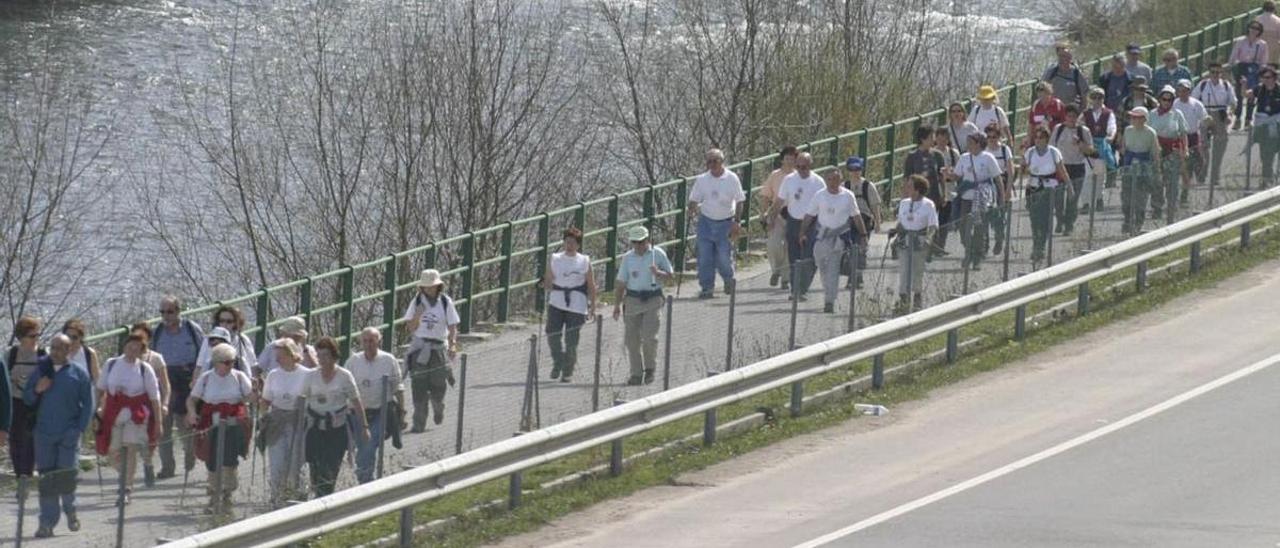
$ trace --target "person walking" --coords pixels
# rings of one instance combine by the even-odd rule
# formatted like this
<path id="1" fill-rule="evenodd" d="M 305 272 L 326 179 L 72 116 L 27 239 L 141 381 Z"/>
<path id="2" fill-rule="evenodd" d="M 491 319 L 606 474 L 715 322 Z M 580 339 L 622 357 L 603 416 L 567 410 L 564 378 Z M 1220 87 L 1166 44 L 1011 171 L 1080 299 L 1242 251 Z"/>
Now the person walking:
<path id="1" fill-rule="evenodd" d="M 210 370 L 210 353 L 209 339 L 213 337 L 212 331 L 221 328 L 226 343 L 231 345 L 236 352 L 237 359 L 236 368 L 246 374 L 252 379 L 257 379 L 253 371 L 258 370 L 257 355 L 252 342 L 242 331 L 245 324 L 245 318 L 238 308 L 226 305 L 217 307 L 213 316 L 214 326 L 197 356 L 197 364 L 201 366 L 200 374 Z M 259 389 L 261 385 L 255 384 L 255 390 Z"/>
<path id="2" fill-rule="evenodd" d="M 196 360 L 205 337 L 202 328 L 193 321 L 182 317 L 182 303 L 176 296 L 166 296 L 161 299 L 159 309 L 162 320 L 153 331 L 150 347 L 163 358 L 169 383 L 169 396 L 166 402 L 167 408 L 162 427 L 162 437 L 158 451 L 161 463 L 157 479 L 168 479 L 176 476 L 175 444 L 180 444 L 183 450 L 184 470 L 190 470 L 195 467 L 194 436 L 185 419 L 186 411 L 186 402 L 195 378 Z"/>
<path id="3" fill-rule="evenodd" d="M 952 203 L 956 196 L 956 182 L 955 167 L 960 157 L 961 151 L 951 146 L 950 133 L 947 128 L 940 127 L 935 129 L 933 143 L 934 149 L 942 160 L 940 182 L 939 188 L 932 189 L 928 197 L 933 200 L 938 209 L 941 226 L 939 230 L 935 232 L 933 244 L 934 248 L 925 261 L 930 262 L 934 255 L 943 256 L 950 255 L 945 250 L 948 236 L 955 221 L 951 216 Z"/>
<path id="4" fill-rule="evenodd" d="M 996 88 L 989 84 L 984 84 L 978 88 L 976 96 L 977 102 L 972 106 L 968 119 L 976 126 L 984 130 L 994 123 L 1000 131 L 1003 137 L 1008 143 L 1013 141 L 1012 131 L 1007 114 L 1003 108 L 997 104 L 998 96 Z"/>
<path id="5" fill-rule="evenodd" d="M 98 413 L 102 420 L 96 439 L 97 453 L 110 459 L 120 475 L 124 476 L 122 492 L 118 502 L 129 505 L 138 461 L 147 458 L 159 441 L 163 416 L 159 384 L 156 373 L 145 359 L 146 339 L 135 332 L 126 338 L 122 355 L 109 359 L 104 366 L 104 372 L 97 382 L 99 398 Z"/>
<path id="6" fill-rule="evenodd" d="M 4 358 L 4 369 L 8 378 L 6 385 L 8 395 L 4 399 L 5 422 L 0 422 L 0 429 L 4 430 L 8 439 L 9 454 L 15 475 L 24 482 L 33 475 L 35 467 L 35 447 L 33 435 L 36 419 L 35 410 L 26 404 L 23 394 L 28 380 L 35 375 L 40 363 L 47 355 L 47 350 L 39 346 L 39 335 L 42 328 L 42 321 L 30 316 L 23 316 L 14 324 L 14 337 L 18 342 L 9 347 Z"/>
<path id="7" fill-rule="evenodd" d="M 779 214 L 781 208 L 774 209 L 773 202 L 780 200 L 779 191 L 783 180 L 794 171 L 794 164 L 799 152 L 795 146 L 786 145 L 779 152 L 779 167 L 770 173 L 761 189 L 761 215 L 767 231 L 766 251 L 771 270 L 769 282 L 770 287 L 781 285 L 781 289 L 788 290 L 790 279 L 790 263 L 787 255 L 786 228 L 785 220 Z"/>
<path id="8" fill-rule="evenodd" d="M 948 134 L 950 148 L 957 150 L 964 150 L 968 139 L 970 135 L 981 134 L 981 129 L 976 124 L 968 120 L 964 107 L 960 102 L 953 102 L 948 107 L 948 123 L 946 127 Z"/>
<path id="9" fill-rule="evenodd" d="M 275 367 L 267 373 L 259 403 L 260 420 L 258 426 L 265 443 L 269 466 L 268 481 L 271 507 L 277 508 L 302 494 L 299 479 L 305 438 L 302 393 L 308 376 L 312 369 L 302 364 L 302 349 L 294 340 L 282 337 L 272 343 Z"/>
<path id="10" fill-rule="evenodd" d="M 316 343 L 319 366 L 306 376 L 303 393 L 306 398 L 306 412 L 309 418 L 305 444 L 307 461 L 313 491 L 316 497 L 326 496 L 334 492 L 343 459 L 352 444 L 367 444 L 371 438 L 368 426 L 365 422 L 366 415 L 354 377 L 349 371 L 337 365 L 339 350 L 334 339 L 324 337 Z"/>
<path id="11" fill-rule="evenodd" d="M 1123 133 L 1124 129 L 1128 127 L 1129 123 L 1128 113 L 1138 107 L 1144 107 L 1148 112 L 1157 108 L 1159 103 L 1156 100 L 1150 93 L 1150 89 L 1147 84 L 1145 79 L 1139 78 L 1135 78 L 1131 94 L 1122 101 L 1119 131 Z"/>
<path id="12" fill-rule="evenodd" d="M 457 340 L 460 318 L 452 300 L 445 290 L 445 285 L 437 269 L 422 270 L 417 294 L 409 305 L 403 318 L 412 337 L 406 360 L 408 367 L 414 407 L 412 433 L 424 433 L 429 403 L 433 417 L 433 422 L 438 425 L 443 423 L 445 406 L 444 398 L 449 386 L 455 383 L 450 363 L 457 355 L 459 348 Z"/>
<path id="13" fill-rule="evenodd" d="M 1227 62 L 1231 67 L 1237 90 L 1235 111 L 1236 125 L 1234 129 L 1239 130 L 1242 119 L 1246 125 L 1252 121 L 1255 102 L 1251 99 L 1246 101 L 1245 92 L 1258 87 L 1261 68 L 1269 61 L 1270 42 L 1263 39 L 1264 27 L 1258 20 L 1249 23 L 1246 35 L 1237 39 L 1234 44 Z"/>
<path id="14" fill-rule="evenodd" d="M 209 352 L 210 368 L 197 378 L 186 404 L 187 408 L 186 419 L 189 425 L 196 433 L 196 451 L 198 459 L 205 463 L 209 476 L 206 487 L 209 498 L 206 513 L 229 513 L 234 492 L 238 487 L 238 464 L 248 453 L 253 435 L 253 427 L 248 411 L 248 406 L 254 397 L 250 375 L 237 367 L 241 362 L 232 344 L 216 344 Z M 219 435 L 226 436 L 219 444 Z"/>
<path id="15" fill-rule="evenodd" d="M 74 318 L 65 321 L 60 332 L 68 336 L 72 343 L 69 353 L 69 361 L 86 368 L 95 384 L 100 376 L 100 361 L 97 351 L 83 343 L 87 333 L 87 329 L 81 320 Z"/>
<path id="16" fill-rule="evenodd" d="M 746 198 L 737 175 L 725 168 L 725 155 L 718 149 L 711 149 L 705 155 L 707 171 L 696 177 L 688 199 L 688 217 L 698 219 L 696 242 L 698 274 L 700 288 L 699 299 L 713 298 L 716 272 L 720 273 L 726 295 L 734 288 L 734 259 L 733 244 L 742 231 L 739 222 Z"/>
<path id="17" fill-rule="evenodd" d="M 624 341 L 628 352 L 630 376 L 626 384 L 633 386 L 652 383 L 655 377 L 658 342 L 656 337 L 660 327 L 660 314 L 664 304 L 662 283 L 673 276 L 673 268 L 665 252 L 659 247 L 650 243 L 648 230 L 643 226 L 632 226 L 627 236 L 632 248 L 621 258 L 615 282 L 615 303 L 612 313 L 613 320 L 624 318 Z"/>
<path id="18" fill-rule="evenodd" d="M 987 211 L 995 205 L 998 193 L 997 182 L 1001 172 L 1000 166 L 994 155 L 987 151 L 987 138 L 981 134 L 971 134 L 967 140 L 967 150 L 961 157 L 956 167 L 956 174 L 960 181 L 957 188 L 957 199 L 953 201 L 951 218 L 958 219 L 962 243 L 965 249 L 965 255 L 962 261 L 962 268 L 980 269 L 980 262 L 986 255 L 988 243 Z"/>
<path id="19" fill-rule="evenodd" d="M 1180 202 L 1181 207 L 1188 207 L 1190 190 L 1193 183 L 1198 185 L 1205 180 L 1204 169 L 1206 165 L 1205 144 L 1202 135 L 1202 129 L 1209 117 L 1206 107 L 1198 100 L 1192 97 L 1192 84 L 1190 80 L 1182 80 L 1177 83 L 1174 109 L 1182 114 L 1187 127 L 1186 139 L 1187 143 L 1187 156 L 1181 173 L 1182 183 Z"/>
<path id="20" fill-rule="evenodd" d="M 1238 92 L 1229 80 L 1224 77 L 1225 69 L 1221 63 L 1211 62 L 1209 66 L 1209 76 L 1198 83 L 1192 92 L 1192 96 L 1201 101 L 1210 117 L 1204 123 L 1204 134 L 1208 141 L 1208 172 L 1207 179 L 1211 185 L 1216 185 L 1219 180 L 1222 163 L 1229 139 L 1228 129 L 1232 126 L 1232 110 L 1239 117 L 1238 105 L 1242 102 L 1236 98 L 1245 93 L 1243 89 Z M 1248 114 L 1252 115 L 1252 108 Z"/>
<path id="21" fill-rule="evenodd" d="M 1152 68 L 1142 61 L 1143 51 L 1141 46 L 1136 43 L 1129 43 L 1126 48 L 1126 60 L 1125 69 L 1132 77 L 1136 78 L 1141 77 L 1145 81 L 1150 81 L 1153 75 Z"/>
<path id="22" fill-rule="evenodd" d="M 28 378 L 23 394 L 24 403 L 30 408 L 37 410 L 34 433 L 36 467 L 40 473 L 39 486 L 39 525 L 34 537 L 51 538 L 62 513 L 66 515 L 68 529 L 73 532 L 81 529 L 76 510 L 76 493 L 80 441 L 94 413 L 93 384 L 85 368 L 69 363 L 68 356 L 71 340 L 60 333 L 51 339 L 48 357 L 42 358 L 35 374 Z"/>
<path id="23" fill-rule="evenodd" d="M 1163 52 L 1162 57 L 1163 64 L 1159 67 L 1155 68 L 1149 82 L 1151 89 L 1156 90 L 1162 90 L 1167 87 L 1172 88 L 1179 81 L 1185 79 L 1190 80 L 1192 76 L 1188 68 L 1180 63 L 1179 53 L 1176 49 L 1170 48 Z"/>
<path id="24" fill-rule="evenodd" d="M 382 334 L 376 327 L 365 327 L 360 334 L 360 351 L 352 354 L 345 363 L 345 369 L 351 373 L 356 383 L 365 412 L 365 422 L 370 432 L 369 439 L 356 445 L 356 477 L 360 484 L 367 483 L 375 479 L 376 465 L 380 443 L 388 436 L 392 438 L 394 447 L 401 448 L 399 435 L 404 419 L 404 389 L 399 367 L 393 354 L 381 350 Z"/>
<path id="25" fill-rule="evenodd" d="M 1058 47 L 1057 52 L 1057 63 L 1047 68 L 1041 78 L 1042 82 L 1049 83 L 1052 87 L 1054 95 L 1061 100 L 1064 105 L 1074 104 L 1078 107 L 1083 107 L 1085 95 L 1088 86 L 1088 82 L 1084 74 L 1074 62 L 1074 55 L 1070 47 Z M 962 144 L 956 144 L 957 148 L 962 148 Z"/>
<path id="26" fill-rule="evenodd" d="M 1144 107 L 1136 107 L 1128 113 L 1132 125 L 1126 128 L 1123 136 L 1121 149 L 1123 176 L 1121 191 L 1123 218 L 1122 233 L 1126 235 L 1137 235 L 1142 231 L 1146 207 L 1151 193 L 1155 187 L 1155 173 L 1154 166 L 1159 165 L 1161 150 L 1157 145 L 1158 139 L 1156 131 L 1147 125 L 1148 110 Z"/>
<path id="27" fill-rule="evenodd" d="M 805 244 L 809 234 L 814 234 L 813 255 L 821 276 L 824 292 L 824 313 L 833 313 L 838 294 L 840 269 L 846 254 L 844 239 L 852 226 L 857 229 L 855 246 L 865 246 L 867 232 L 862 220 L 856 197 L 853 192 L 843 187 L 839 171 L 831 170 L 824 175 L 825 188 L 810 198 L 800 232 L 801 243 Z"/>
<path id="28" fill-rule="evenodd" d="M 1047 82 L 1042 81 L 1035 87 L 1037 97 L 1029 113 L 1029 131 L 1034 131 L 1035 128 L 1043 127 L 1051 131 L 1065 119 L 1065 104 L 1054 95 L 1054 88 Z"/>
<path id="29" fill-rule="evenodd" d="M 801 238 L 802 223 L 805 213 L 809 208 L 809 200 L 826 185 L 821 177 L 811 171 L 812 165 L 812 156 L 806 152 L 800 154 L 796 161 L 796 171 L 784 179 L 779 191 L 779 199 L 774 201 L 773 207 L 774 213 L 781 210 L 781 215 L 787 221 L 786 235 L 788 246 L 788 256 L 792 273 L 792 291 L 791 298 L 803 301 L 813 279 L 815 268 L 812 252 L 813 234 L 806 234 L 807 238 Z"/>
<path id="30" fill-rule="evenodd" d="M 1075 105 L 1068 105 L 1066 109 L 1066 120 L 1054 130 L 1049 144 L 1059 151 L 1068 178 L 1063 183 L 1070 183 L 1070 189 L 1064 192 L 1056 193 L 1054 199 L 1054 211 L 1057 219 L 1056 234 L 1072 235 L 1078 214 L 1078 198 L 1082 191 L 1087 169 L 1087 159 L 1096 154 L 1093 144 L 1092 132 L 1080 125 L 1080 111 Z"/>
<path id="31" fill-rule="evenodd" d="M 163 417 L 169 415 L 168 406 L 171 395 L 171 388 L 168 376 L 166 363 L 162 355 L 150 347 L 152 331 L 147 321 L 138 321 L 130 327 L 130 333 L 138 335 L 142 339 L 144 347 L 142 354 L 142 358 L 155 372 L 159 387 L 161 407 L 161 427 L 163 433 Z M 153 461 L 155 451 L 153 446 L 143 457 L 144 485 L 149 488 L 154 487 L 156 476 Z"/>
<path id="32" fill-rule="evenodd" d="M 1280 17 L 1276 13 L 1276 3 L 1272 0 L 1267 0 L 1262 3 L 1262 13 L 1258 15 L 1254 22 L 1259 23 L 1263 29 L 1261 37 L 1271 44 L 1275 44 L 1280 43 Z M 1275 64 L 1280 63 L 1280 47 L 1268 51 L 1267 64 Z"/>
<path id="33" fill-rule="evenodd" d="M 274 357 L 278 347 L 277 342 L 283 340 L 291 340 L 297 345 L 301 352 L 300 365 L 310 369 L 318 365 L 314 346 L 307 343 L 308 335 L 305 319 L 301 316 L 292 316 L 281 320 L 276 329 L 278 339 L 268 342 L 257 357 L 257 366 L 254 371 L 255 378 L 261 380 L 279 365 Z"/>
<path id="34" fill-rule="evenodd" d="M 994 243 L 991 250 L 993 255 L 1000 255 L 1004 250 L 1007 228 L 1007 223 L 1011 221 L 1012 187 L 1012 178 L 1015 172 L 1013 150 L 1003 141 L 1004 133 L 994 125 L 989 125 L 986 129 L 987 150 L 996 160 L 1000 168 L 1000 175 L 997 179 L 996 207 L 989 208 L 987 212 L 987 226 L 991 230 Z"/>
<path id="35" fill-rule="evenodd" d="M 905 179 L 903 192 L 906 197 L 899 201 L 897 212 L 897 223 L 890 236 L 892 248 L 896 250 L 895 256 L 900 259 L 898 299 L 896 312 L 900 314 L 923 308 L 923 280 L 926 263 L 925 258 L 930 252 L 931 233 L 940 227 L 935 203 L 926 197 L 930 184 L 924 176 L 917 174 Z"/>
<path id="36" fill-rule="evenodd" d="M 576 367 L 578 346 L 583 326 L 596 316 L 597 290 L 590 257 L 580 252 L 582 245 L 582 231 L 572 226 L 562 233 L 562 250 L 552 255 L 545 270 L 542 283 L 544 290 L 548 291 L 547 322 L 545 329 L 552 360 L 551 380 L 559 379 L 563 383 L 569 383 Z"/>
<path id="37" fill-rule="evenodd" d="M 1089 95 L 1090 107 L 1083 112 L 1083 122 L 1092 139 L 1094 154 L 1087 156 L 1088 174 L 1089 183 L 1082 187 L 1077 203 L 1081 204 L 1081 212 L 1088 208 L 1095 208 L 1099 209 L 1103 208 L 1102 189 L 1114 187 L 1114 177 L 1118 164 L 1112 144 L 1117 136 L 1117 117 L 1113 111 L 1105 105 L 1105 91 L 1100 88 L 1093 88 Z"/>
<path id="38" fill-rule="evenodd" d="M 1125 67 L 1125 59 L 1119 55 L 1114 55 L 1110 61 L 1110 70 L 1098 77 L 1098 85 L 1104 92 L 1104 98 L 1103 103 L 1108 109 L 1115 110 L 1121 107 L 1121 103 L 1130 92 L 1133 80 L 1132 76 Z"/>
<path id="39" fill-rule="evenodd" d="M 1274 168 L 1277 155 L 1280 154 L 1280 86 L 1277 82 L 1277 70 L 1269 66 L 1263 68 L 1260 73 L 1260 84 L 1250 91 L 1250 97 L 1256 101 L 1257 107 L 1254 117 L 1252 132 L 1252 142 L 1258 144 L 1261 158 L 1262 184 L 1263 188 L 1269 187 L 1274 181 Z"/>
<path id="40" fill-rule="evenodd" d="M 879 191 L 872 182 L 863 177 L 865 163 L 862 157 L 852 156 L 846 160 L 845 166 L 848 176 L 844 183 L 844 187 L 852 191 L 857 199 L 858 211 L 868 234 L 878 232 L 882 219 L 882 201 Z M 861 290 L 863 283 L 863 275 L 868 265 L 868 245 L 856 246 L 850 237 L 845 244 L 851 247 L 854 255 L 851 259 L 850 271 L 851 275 L 846 285 L 847 289 L 855 286 Z"/>
<path id="41" fill-rule="evenodd" d="M 1031 222 L 1033 249 L 1031 257 L 1033 269 L 1039 269 L 1041 263 L 1045 262 L 1047 242 L 1053 230 L 1053 204 L 1062 200 L 1064 196 L 1071 188 L 1061 152 L 1050 144 L 1050 131 L 1043 127 L 1037 127 L 1033 134 L 1035 145 L 1024 152 L 1023 171 L 1030 178 L 1026 191 L 1027 206 Z"/>
<path id="42" fill-rule="evenodd" d="M 1148 115 L 1148 125 L 1156 131 L 1161 152 L 1162 163 L 1157 164 L 1159 187 L 1151 196 L 1152 219 L 1165 217 L 1166 224 L 1172 224 L 1177 218 L 1182 169 L 1188 154 L 1188 126 L 1181 112 L 1172 108 L 1177 94 L 1171 86 L 1165 86 L 1158 94 L 1159 108 Z"/>

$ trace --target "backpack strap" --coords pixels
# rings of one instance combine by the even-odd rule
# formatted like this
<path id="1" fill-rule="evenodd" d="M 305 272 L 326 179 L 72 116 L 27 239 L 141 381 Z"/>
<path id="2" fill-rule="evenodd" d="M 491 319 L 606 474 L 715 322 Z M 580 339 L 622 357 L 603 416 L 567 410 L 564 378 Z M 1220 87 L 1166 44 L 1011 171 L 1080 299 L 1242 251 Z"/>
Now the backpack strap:
<path id="1" fill-rule="evenodd" d="M 15 367 L 18 349 L 17 345 L 12 345 L 8 350 L 6 358 L 5 364 L 10 371 Z"/>

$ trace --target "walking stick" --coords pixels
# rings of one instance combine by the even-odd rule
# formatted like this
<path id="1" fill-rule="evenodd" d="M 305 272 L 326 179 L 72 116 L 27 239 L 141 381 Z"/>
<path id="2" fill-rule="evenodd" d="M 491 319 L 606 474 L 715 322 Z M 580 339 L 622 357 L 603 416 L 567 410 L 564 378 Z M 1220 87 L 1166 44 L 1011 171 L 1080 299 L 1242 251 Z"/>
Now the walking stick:
<path id="1" fill-rule="evenodd" d="M 251 501 L 254 492 L 256 480 L 256 456 L 258 452 L 255 441 L 258 435 L 258 430 L 261 426 L 258 420 L 258 407 L 255 405 L 250 405 L 251 432 L 254 432 L 253 437 L 250 441 L 251 464 L 250 468 L 251 472 L 251 479 L 247 495 Z M 264 477 L 264 483 L 267 478 Z"/>

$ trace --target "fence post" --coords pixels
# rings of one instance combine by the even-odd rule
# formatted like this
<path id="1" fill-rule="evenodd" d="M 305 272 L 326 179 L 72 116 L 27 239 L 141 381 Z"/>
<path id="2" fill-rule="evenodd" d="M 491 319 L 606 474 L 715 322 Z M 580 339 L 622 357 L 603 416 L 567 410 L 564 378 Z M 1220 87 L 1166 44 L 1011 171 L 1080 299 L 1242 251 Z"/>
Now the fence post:
<path id="1" fill-rule="evenodd" d="M 503 224 L 501 235 L 501 249 L 502 259 L 500 265 L 500 284 L 503 290 L 499 294 L 499 299 L 497 313 L 497 321 L 504 323 L 509 319 L 510 290 L 512 271 L 513 224 L 509 221 Z"/>
<path id="2" fill-rule="evenodd" d="M 1201 248 L 1201 241 L 1196 241 L 1191 244 L 1190 248 L 1189 267 L 1192 274 L 1198 273 L 1201 269 L 1202 265 Z"/>
<path id="3" fill-rule="evenodd" d="M 129 445 L 122 445 L 120 449 L 121 466 L 122 470 L 119 475 L 117 502 L 116 547 L 123 548 L 124 541 L 125 509 L 127 505 L 125 501 L 126 495 L 126 487 L 129 467 Z M 224 432 L 219 423 L 218 460 L 221 460 L 223 437 Z M 220 490 L 218 496 L 218 507 L 221 508 L 223 498 Z M 219 465 L 219 478 L 221 478 L 221 469 Z"/>
<path id="4" fill-rule="evenodd" d="M 797 263 L 793 262 L 790 266 L 790 270 L 792 285 L 790 300 L 791 305 L 790 310 L 788 345 L 788 351 L 796 349 L 796 335 L 799 295 L 796 290 L 798 277 L 796 275 L 798 271 Z"/>
<path id="5" fill-rule="evenodd" d="M 886 150 L 887 152 L 884 169 L 886 182 L 890 189 L 890 197 L 892 197 L 892 187 L 894 171 L 896 140 L 896 123 L 891 123 L 888 127 L 886 135 Z"/>
<path id="6" fill-rule="evenodd" d="M 884 376 L 885 354 L 877 354 L 873 357 L 872 378 L 872 388 L 875 390 L 879 390 L 883 388 L 884 382 Z"/>
<path id="7" fill-rule="evenodd" d="M 509 477 L 508 504 L 508 510 L 515 510 L 520 506 L 522 495 L 523 474 L 520 469 L 511 473 Z M 513 433 L 512 437 L 518 437 L 524 433 L 519 431 Z"/>
<path id="8" fill-rule="evenodd" d="M 946 346 L 945 353 L 946 363 L 953 364 L 956 362 L 958 354 L 958 328 L 947 331 L 946 340 Z"/>
<path id="9" fill-rule="evenodd" d="M 343 267 L 344 271 L 342 275 L 342 296 L 344 304 L 340 314 L 341 343 L 340 341 L 341 359 L 345 359 L 350 354 L 352 325 L 353 321 L 354 295 L 354 268 L 348 265 Z"/>
<path id="10" fill-rule="evenodd" d="M 673 319 L 673 297 L 669 295 L 665 296 L 666 314 L 666 328 L 664 346 L 663 387 L 664 392 L 670 388 L 671 355 L 672 345 Z"/>
<path id="11" fill-rule="evenodd" d="M 476 237 L 474 232 L 466 232 L 462 250 L 464 265 L 461 282 L 462 300 L 465 300 L 460 311 L 460 324 L 458 328 L 461 333 L 470 333 L 473 319 L 474 305 L 472 296 L 475 261 L 475 241 Z"/>
<path id="12" fill-rule="evenodd" d="M 704 412 L 703 445 L 710 446 L 714 444 L 716 440 L 717 434 L 718 417 L 717 408 L 714 407 Z M 706 375 L 708 379 L 720 373 L 716 371 L 708 371 Z"/>
<path id="13" fill-rule="evenodd" d="M 545 212 L 540 215 L 538 226 L 537 241 L 538 249 L 536 253 L 537 261 L 537 265 L 535 271 L 535 278 L 541 278 L 542 269 L 547 265 L 549 260 L 550 238 L 550 216 Z M 533 291 L 535 300 L 534 307 L 535 313 L 541 314 L 545 307 L 546 291 L 536 289 Z"/>
<path id="14" fill-rule="evenodd" d="M 383 322 L 382 350 L 393 353 L 395 346 L 395 321 L 397 317 L 396 311 L 397 303 L 396 294 L 399 283 L 398 276 L 399 254 L 395 253 L 389 255 L 384 268 L 384 290 L 386 294 L 383 298 Z"/>
<path id="15" fill-rule="evenodd" d="M 586 225 L 586 203 L 582 201 L 578 201 L 574 215 L 574 226 L 580 230 L 585 234 L 588 232 Z"/>
<path id="16" fill-rule="evenodd" d="M 859 276 L 863 273 L 859 269 L 859 245 L 855 243 L 853 248 L 849 251 L 849 255 L 851 279 L 849 281 L 849 309 L 847 323 L 847 332 L 852 332 L 857 329 L 856 310 L 856 300 Z"/>
<path id="17" fill-rule="evenodd" d="M 1139 293 L 1145 291 L 1147 288 L 1148 261 L 1142 261 L 1137 264 L 1136 271 L 1136 289 Z"/>
<path id="18" fill-rule="evenodd" d="M 789 411 L 792 418 L 798 417 L 802 412 L 804 388 L 804 381 L 793 381 L 790 387 L 790 394 Z"/>
<path id="19" fill-rule="evenodd" d="M 459 356 L 460 368 L 458 397 L 457 424 L 455 442 L 455 454 L 461 454 L 463 447 L 464 420 L 465 404 L 465 399 L 467 383 L 467 374 L 468 354 L 464 353 Z"/>
<path id="20" fill-rule="evenodd" d="M 602 359 L 603 333 L 603 315 L 598 314 L 596 317 L 596 337 L 592 397 L 592 412 L 598 411 L 599 407 L 599 401 L 600 383 Z M 670 323 L 670 316 L 666 322 Z"/>
<path id="21" fill-rule="evenodd" d="M 1018 114 L 1018 105 L 1019 85 L 1016 81 L 1012 86 L 1009 95 L 1009 111 L 1006 113 L 1010 127 L 1010 134 L 1016 138 L 1017 132 L 1017 120 L 1021 118 Z M 1006 244 L 1010 243 L 1006 241 Z"/>
<path id="22" fill-rule="evenodd" d="M 1196 64 L 1196 75 L 1198 76 L 1203 75 L 1205 63 L 1204 61 L 1205 53 L 1205 42 L 1204 38 L 1205 30 L 1201 29 L 1197 34 L 1197 49 L 1199 53 Z"/>
<path id="23" fill-rule="evenodd" d="M 746 253 L 748 249 L 751 213 L 751 201 L 753 186 L 753 161 L 748 160 L 743 170 L 741 180 L 744 191 L 745 199 L 745 204 L 740 219 L 740 223 L 743 228 L 741 235 L 737 243 L 738 253 Z M 680 209 L 685 209 L 683 200 L 680 204 Z"/>
<path id="24" fill-rule="evenodd" d="M 1020 341 L 1024 340 L 1026 336 L 1027 305 L 1023 304 L 1016 307 L 1015 310 L 1015 340 Z"/>
<path id="25" fill-rule="evenodd" d="M 1249 247 L 1251 243 L 1251 228 L 1250 223 L 1246 222 L 1241 225 L 1240 232 L 1240 246 L 1242 250 Z"/>
<path id="26" fill-rule="evenodd" d="M 727 328 L 725 366 L 724 371 L 730 371 L 733 367 L 733 352 L 736 306 L 736 280 L 732 280 L 726 283 L 729 290 L 729 312 Z M 668 316 L 668 329 L 670 329 L 670 320 Z"/>
<path id="27" fill-rule="evenodd" d="M 611 198 L 608 205 L 608 220 L 609 230 L 606 242 L 606 252 L 607 256 L 605 282 L 605 292 L 613 291 L 615 279 L 617 273 L 618 239 L 620 235 L 619 220 L 619 197 L 616 192 Z"/>
<path id="28" fill-rule="evenodd" d="M 257 348 L 263 348 L 267 345 L 268 328 L 270 312 L 270 290 L 264 287 L 260 289 L 255 308 L 256 324 L 258 331 L 255 335 L 255 344 Z"/>
<path id="29" fill-rule="evenodd" d="M 615 477 L 619 476 L 622 472 L 623 468 L 623 441 L 621 437 L 611 442 L 610 464 L 609 468 L 610 476 Z M 615 399 L 612 406 L 616 407 L 627 403 L 622 399 Z"/>
<path id="30" fill-rule="evenodd" d="M 521 431 L 531 431 L 537 428 L 538 421 L 536 415 L 539 414 L 537 398 L 538 373 L 537 368 L 537 345 L 538 337 L 536 333 L 529 336 L 529 355 L 527 364 L 525 389 L 523 398 L 520 427 Z"/>
<path id="31" fill-rule="evenodd" d="M 402 548 L 410 548 L 414 545 L 413 540 L 413 506 L 400 509 L 399 528 L 399 546 Z"/>
<path id="32" fill-rule="evenodd" d="M 1078 316 L 1083 317 L 1087 315 L 1088 313 L 1091 295 L 1088 281 L 1078 285 L 1077 312 Z"/>
<path id="33" fill-rule="evenodd" d="M 656 189 L 655 185 L 651 184 L 646 186 L 643 195 L 643 201 L 642 205 L 644 220 L 643 225 L 651 230 L 656 212 Z M 683 204 L 677 204 L 677 207 L 684 207 Z"/>
<path id="34" fill-rule="evenodd" d="M 311 326 L 313 303 L 313 282 L 311 276 L 303 277 L 302 285 L 299 288 L 299 296 L 300 312 L 303 317 L 306 324 Z"/>

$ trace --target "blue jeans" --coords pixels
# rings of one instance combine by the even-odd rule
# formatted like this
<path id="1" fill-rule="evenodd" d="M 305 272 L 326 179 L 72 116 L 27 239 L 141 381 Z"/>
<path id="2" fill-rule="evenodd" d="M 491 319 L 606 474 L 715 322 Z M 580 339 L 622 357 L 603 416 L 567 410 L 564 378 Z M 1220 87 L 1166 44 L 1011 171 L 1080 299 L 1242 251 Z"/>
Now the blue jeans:
<path id="1" fill-rule="evenodd" d="M 366 413 L 370 435 L 368 440 L 362 443 L 356 435 L 356 455 L 355 459 L 357 480 L 362 484 L 367 483 L 375 479 L 377 468 L 377 453 L 379 445 L 379 441 L 383 439 L 383 422 L 381 418 L 382 409 L 368 409 Z"/>
<path id="2" fill-rule="evenodd" d="M 34 434 L 36 467 L 40 473 L 39 488 L 39 522 L 42 527 L 54 528 L 60 519 L 60 510 L 69 514 L 75 512 L 75 492 L 78 468 L 78 450 L 81 432 L 72 430 L 59 435 L 48 435 L 37 432 Z"/>
<path id="3" fill-rule="evenodd" d="M 703 215 L 699 215 L 696 242 L 699 284 L 703 292 L 713 292 L 717 270 L 727 286 L 731 284 L 734 278 L 734 267 L 730 234 L 733 217 L 718 221 L 712 220 Z"/>

